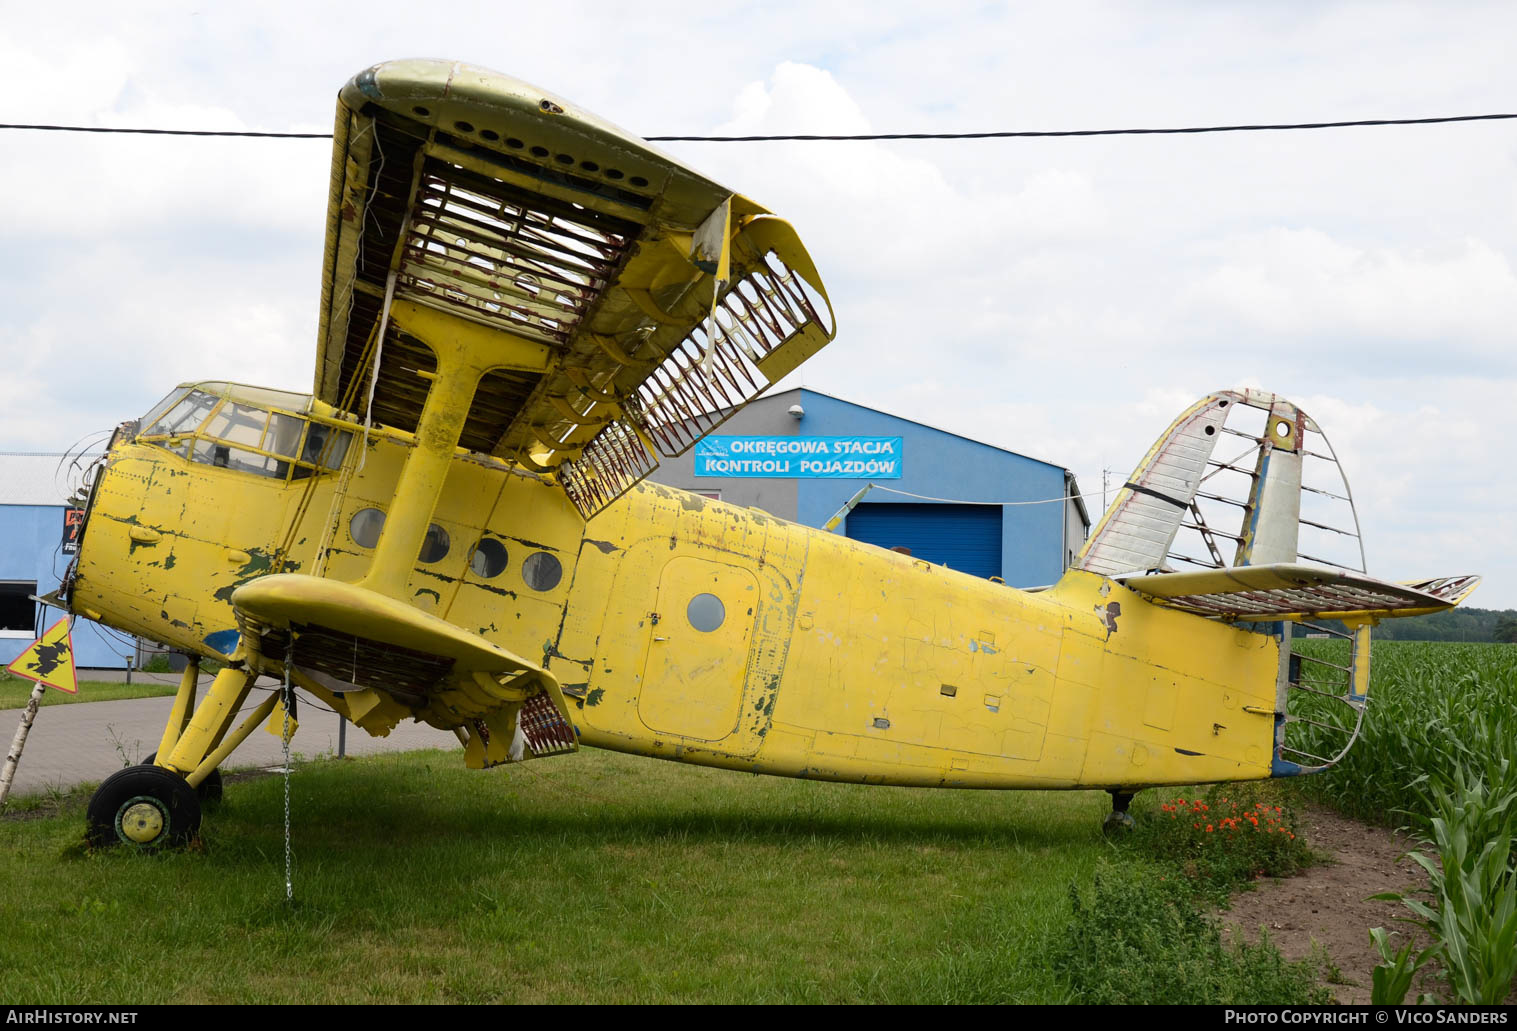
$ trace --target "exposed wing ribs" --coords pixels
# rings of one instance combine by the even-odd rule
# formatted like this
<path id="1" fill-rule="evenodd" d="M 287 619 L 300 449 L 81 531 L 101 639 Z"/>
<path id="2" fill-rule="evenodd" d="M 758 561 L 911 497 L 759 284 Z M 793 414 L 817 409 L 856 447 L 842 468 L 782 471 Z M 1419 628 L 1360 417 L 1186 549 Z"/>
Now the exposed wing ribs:
<path id="1" fill-rule="evenodd" d="M 831 326 L 825 322 L 796 272 L 772 252 L 750 272 L 731 285 L 716 302 L 712 319 L 693 328 L 638 387 L 639 407 L 633 414 L 667 457 L 681 454 L 782 375 L 764 367 L 790 341 L 811 333 L 818 348 L 830 337 Z"/>
<path id="2" fill-rule="evenodd" d="M 327 243 L 321 343 L 315 394 L 321 401 L 349 410 L 365 404 L 376 423 L 414 432 L 436 363 L 426 342 L 385 316 L 386 297 L 458 316 L 482 328 L 548 348 L 546 359 L 529 366 L 503 361 L 480 382 L 461 433 L 460 444 L 556 476 L 587 518 L 655 468 L 654 450 L 676 455 L 825 345 L 834 334 L 831 309 L 815 269 L 789 225 L 639 140 L 509 77 L 449 62 L 403 61 L 376 66 L 351 81 L 339 101 Z"/>

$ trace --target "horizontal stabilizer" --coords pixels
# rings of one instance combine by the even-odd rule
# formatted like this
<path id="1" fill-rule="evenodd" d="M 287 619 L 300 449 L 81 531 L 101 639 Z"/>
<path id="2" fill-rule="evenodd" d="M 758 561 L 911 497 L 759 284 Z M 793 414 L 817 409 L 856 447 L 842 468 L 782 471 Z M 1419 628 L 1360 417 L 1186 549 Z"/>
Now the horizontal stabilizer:
<path id="1" fill-rule="evenodd" d="M 1479 585 L 1479 576 L 1456 576 L 1406 583 L 1391 583 L 1361 574 L 1305 564 L 1284 563 L 1200 571 L 1117 577 L 1119 583 L 1166 606 L 1229 620 L 1275 620 L 1379 618 L 1427 614 L 1455 607 Z"/>

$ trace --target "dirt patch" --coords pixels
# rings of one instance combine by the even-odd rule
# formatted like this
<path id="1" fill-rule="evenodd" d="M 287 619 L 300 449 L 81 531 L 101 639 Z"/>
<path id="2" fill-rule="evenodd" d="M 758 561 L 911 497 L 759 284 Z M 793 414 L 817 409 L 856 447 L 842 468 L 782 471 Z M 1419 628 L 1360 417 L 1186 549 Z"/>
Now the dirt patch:
<path id="1" fill-rule="evenodd" d="M 1410 914 L 1400 902 L 1371 900 L 1370 895 L 1386 892 L 1412 892 L 1426 889 L 1426 875 L 1414 861 L 1402 858 L 1415 844 L 1409 837 L 1351 820 L 1324 808 L 1301 804 L 1297 820 L 1312 848 L 1328 860 L 1288 879 L 1259 882 L 1253 890 L 1234 895 L 1230 910 L 1221 914 L 1227 933 L 1241 933 L 1255 942 L 1262 926 L 1283 955 L 1293 960 L 1309 957 L 1317 945 L 1324 949 L 1329 963 L 1323 977 L 1341 1004 L 1369 1004 L 1371 996 L 1372 970 L 1381 960 L 1369 938 L 1368 929 L 1379 926 L 1399 933 L 1391 939 L 1399 946 L 1412 934 L 1421 948 L 1429 944 L 1418 928 L 1398 920 Z M 1421 989 L 1438 993 L 1437 985 L 1425 984 Z"/>

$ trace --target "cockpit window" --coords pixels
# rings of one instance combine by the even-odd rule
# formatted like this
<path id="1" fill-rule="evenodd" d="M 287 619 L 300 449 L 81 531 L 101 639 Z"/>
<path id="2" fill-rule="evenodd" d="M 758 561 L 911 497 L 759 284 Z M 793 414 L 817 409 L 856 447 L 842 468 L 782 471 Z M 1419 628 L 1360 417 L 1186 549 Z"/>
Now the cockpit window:
<path id="1" fill-rule="evenodd" d="M 166 413 L 153 422 L 142 435 L 147 436 L 190 434 L 195 430 L 215 406 L 219 399 L 212 395 L 193 390 Z"/>
<path id="2" fill-rule="evenodd" d="M 273 478 L 283 478 L 288 471 L 288 463 L 271 457 L 209 439 L 198 439 L 195 443 L 191 456 L 192 461 Z"/>
<path id="3" fill-rule="evenodd" d="M 154 443 L 194 462 L 275 479 L 305 479 L 319 472 L 339 469 L 352 439 L 351 431 L 313 421 L 304 415 L 268 409 L 245 398 L 225 398 L 199 390 L 192 390 L 175 403 L 173 394 L 142 421 L 149 427 L 138 436 L 145 443 Z"/>
<path id="4" fill-rule="evenodd" d="M 296 472 L 296 478 L 311 475 L 311 465 L 323 470 L 340 469 L 352 437 L 351 432 L 313 422 L 306 433 L 300 456 L 301 465 Z"/>
<path id="5" fill-rule="evenodd" d="M 301 435 L 307 424 L 304 420 L 295 416 L 278 413 L 269 415 L 268 432 L 264 445 L 265 449 L 275 454 L 289 458 L 294 458 L 300 453 Z"/>
<path id="6" fill-rule="evenodd" d="M 139 420 L 137 424 L 140 427 L 150 427 L 184 395 L 185 391 L 183 387 L 179 387 L 170 393 Z"/>
<path id="7" fill-rule="evenodd" d="M 206 436 L 233 443 L 256 447 L 260 447 L 270 412 L 227 400 L 205 425 L 202 432 Z"/>

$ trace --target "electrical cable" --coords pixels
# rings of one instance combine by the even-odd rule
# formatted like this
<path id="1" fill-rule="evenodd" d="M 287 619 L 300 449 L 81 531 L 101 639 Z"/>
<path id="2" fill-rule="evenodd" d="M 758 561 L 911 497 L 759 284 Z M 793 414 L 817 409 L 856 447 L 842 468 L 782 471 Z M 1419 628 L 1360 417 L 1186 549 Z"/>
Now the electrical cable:
<path id="1" fill-rule="evenodd" d="M 1016 501 L 973 501 L 961 499 L 950 499 L 917 494 L 871 482 L 870 486 L 874 489 L 916 498 L 923 500 L 955 504 L 991 505 L 1002 506 L 1017 506 L 1038 505 L 1065 502 L 1076 499 L 1094 498 L 1100 496 L 1100 492 L 1075 494 L 1045 499 Z"/>
<path id="2" fill-rule="evenodd" d="M 1171 127 L 1142 127 L 1060 130 L 1012 130 L 977 132 L 828 134 L 790 134 L 723 136 L 667 135 L 643 137 L 650 142 L 719 142 L 726 143 L 919 140 L 971 140 L 1017 138 L 1055 138 L 1138 135 L 1180 135 L 1440 124 L 1517 119 L 1517 113 L 1491 113 L 1487 114 L 1412 118 L 1364 119 L 1286 123 L 1264 123 Z M 333 133 L 315 133 L 88 126 L 32 123 L 0 123 L 0 130 L 20 130 L 109 134 L 280 139 L 332 139 Z"/>
<path id="3" fill-rule="evenodd" d="M 829 141 L 934 140 L 967 140 L 1013 138 L 1048 138 L 1135 135 L 1167 135 L 1323 129 L 1351 127 L 1430 124 L 1511 119 L 1517 118 L 1517 113 L 1395 119 L 1370 119 L 1298 123 L 1248 124 L 1207 126 L 1030 131 L 1001 131 L 954 133 L 898 133 L 823 135 L 799 134 L 787 135 L 717 136 L 650 136 L 645 139 L 658 142 L 732 142 Z"/>
<path id="4" fill-rule="evenodd" d="M 298 139 L 332 139 L 332 133 L 306 133 L 210 130 L 190 130 L 120 127 L 98 127 L 67 125 L 41 124 L 0 123 L 1 129 L 110 134 L 127 134 L 214 137 L 289 138 Z"/>

